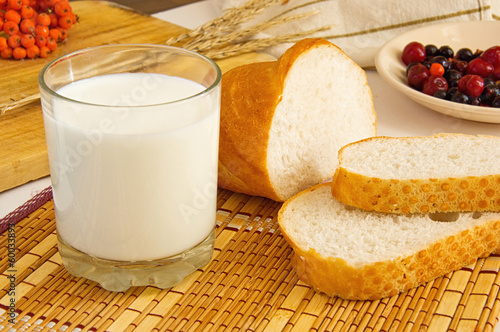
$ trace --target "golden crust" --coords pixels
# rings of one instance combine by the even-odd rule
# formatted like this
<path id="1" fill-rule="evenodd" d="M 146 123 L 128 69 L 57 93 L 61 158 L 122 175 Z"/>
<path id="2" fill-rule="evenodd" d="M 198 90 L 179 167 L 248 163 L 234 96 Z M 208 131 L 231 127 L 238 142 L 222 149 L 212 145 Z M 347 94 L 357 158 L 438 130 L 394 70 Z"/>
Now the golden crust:
<path id="1" fill-rule="evenodd" d="M 254 63 L 237 67 L 224 74 L 222 78 L 221 95 L 221 114 L 219 156 L 219 187 L 246 194 L 266 197 L 278 201 L 283 201 L 270 182 L 267 166 L 267 147 L 271 125 L 276 107 L 281 100 L 285 80 L 290 69 L 298 58 L 309 50 L 319 47 L 337 47 L 328 41 L 318 38 L 308 38 L 300 41 L 290 48 L 276 61 Z"/>
<path id="2" fill-rule="evenodd" d="M 351 172 L 342 167 L 341 160 L 342 148 L 339 153 L 340 165 L 337 169 L 332 181 L 332 194 L 336 199 L 345 204 L 371 211 L 402 214 L 413 213 L 458 212 L 489 211 L 500 212 L 500 175 L 474 176 L 451 178 L 401 179 L 381 179 Z M 462 134 L 438 134 L 438 136 L 454 135 L 458 137 Z"/>
<path id="3" fill-rule="evenodd" d="M 298 246 L 286 232 L 286 228 L 281 227 L 282 234 L 288 243 L 292 246 L 294 253 L 292 264 L 299 278 L 304 282 L 312 286 L 316 291 L 350 300 L 375 300 L 396 295 L 400 293 L 473 263 L 480 257 L 485 257 L 500 251 L 500 219 L 493 220 L 469 230 L 466 230 L 436 242 L 424 250 L 415 253 L 407 257 L 399 257 L 393 260 L 380 262 L 360 267 L 349 266 L 344 259 L 322 256 L 312 249 L 306 250 Z M 286 208 L 288 201 L 283 205 L 278 216 L 278 222 L 282 217 L 282 211 Z M 331 184 L 321 184 L 299 194 L 301 195 L 322 186 Z"/>
<path id="4" fill-rule="evenodd" d="M 457 178 L 433 179 L 434 178 L 406 180 L 374 178 L 350 172 L 340 166 L 336 172 L 332 185 L 332 195 L 338 200 L 348 205 L 355 206 L 370 211 L 375 211 L 389 213 L 423 213 L 446 212 L 491 211 L 500 212 L 500 175 L 478 176 L 472 176 Z"/>
<path id="5" fill-rule="evenodd" d="M 237 67 L 223 75 L 222 81 L 221 104 L 220 136 L 219 145 L 219 172 L 218 177 L 219 187 L 252 195 L 266 196 L 273 199 L 277 198 L 269 180 L 266 163 L 268 135 L 276 105 L 278 101 L 274 96 L 281 94 L 280 90 L 282 84 L 274 74 L 278 63 L 274 61 L 251 64 Z M 249 121 L 249 119 L 259 119 L 259 121 Z M 248 91 L 242 94 L 241 91 Z"/>

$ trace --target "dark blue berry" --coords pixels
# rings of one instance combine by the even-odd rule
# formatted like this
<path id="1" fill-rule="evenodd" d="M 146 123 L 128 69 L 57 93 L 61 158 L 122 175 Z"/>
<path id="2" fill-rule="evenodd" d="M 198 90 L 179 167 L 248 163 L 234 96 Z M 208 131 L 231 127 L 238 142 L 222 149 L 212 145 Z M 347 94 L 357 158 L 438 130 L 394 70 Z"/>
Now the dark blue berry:
<path id="1" fill-rule="evenodd" d="M 454 52 L 452 48 L 450 46 L 446 45 L 445 46 L 441 46 L 438 50 L 438 54 L 447 58 L 451 58 L 454 56 Z"/>
<path id="2" fill-rule="evenodd" d="M 500 96 L 498 97 L 497 97 L 492 101 L 491 106 L 496 108 L 500 108 Z"/>
<path id="3" fill-rule="evenodd" d="M 429 44 L 424 46 L 427 58 L 428 57 L 432 57 L 438 54 L 438 50 L 437 46 L 432 44 Z"/>
<path id="4" fill-rule="evenodd" d="M 491 100 L 491 101 L 497 97 L 500 96 L 500 87 L 499 87 L 495 84 L 490 84 L 486 85 L 483 91 L 483 94 L 486 100 Z"/>
<path id="5" fill-rule="evenodd" d="M 458 87 L 454 86 L 456 87 L 452 87 L 448 89 L 446 97 L 447 100 L 451 100 L 452 96 L 458 91 Z"/>
<path id="6" fill-rule="evenodd" d="M 466 104 L 469 100 L 468 96 L 458 91 L 457 92 L 453 94 L 450 100 L 454 102 Z"/>
<path id="7" fill-rule="evenodd" d="M 448 70 L 450 67 L 450 61 L 445 57 L 440 55 L 432 58 L 432 63 L 437 63 L 441 64 L 444 68 L 446 70 Z"/>
<path id="8" fill-rule="evenodd" d="M 438 90 L 432 95 L 435 97 L 442 99 L 446 99 L 447 93 L 447 91 L 443 90 Z"/>
<path id="9" fill-rule="evenodd" d="M 475 97 L 473 98 L 469 97 L 468 105 L 469 104 L 475 106 L 479 106 L 481 105 L 481 101 L 479 97 Z"/>
<path id="10" fill-rule="evenodd" d="M 468 48 L 461 48 L 456 52 L 456 56 L 459 60 L 466 61 L 468 62 L 474 58 L 474 55 L 472 51 Z"/>

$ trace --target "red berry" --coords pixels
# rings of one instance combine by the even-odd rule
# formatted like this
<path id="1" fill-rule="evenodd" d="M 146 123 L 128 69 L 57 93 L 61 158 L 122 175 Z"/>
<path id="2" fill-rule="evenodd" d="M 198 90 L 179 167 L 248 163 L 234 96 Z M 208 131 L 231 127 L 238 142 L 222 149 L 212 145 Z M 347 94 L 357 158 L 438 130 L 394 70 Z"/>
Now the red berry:
<path id="1" fill-rule="evenodd" d="M 480 58 L 490 63 L 491 64 L 495 67 L 496 67 L 500 66 L 500 46 L 493 46 L 484 51 L 481 55 Z"/>
<path id="2" fill-rule="evenodd" d="M 496 67 L 495 68 L 492 74 L 492 79 L 495 81 L 500 81 L 500 65 Z"/>
<path id="3" fill-rule="evenodd" d="M 484 89 L 484 82 L 482 78 L 478 75 L 469 74 L 464 76 L 459 80 L 458 85 L 458 90 L 463 93 L 470 97 L 479 97 L 482 93 Z"/>
<path id="4" fill-rule="evenodd" d="M 429 95 L 433 96 L 436 92 L 436 91 L 441 90 L 445 91 L 448 90 L 448 84 L 446 80 L 441 76 L 435 75 L 431 75 L 423 84 L 422 88 L 422 92 Z"/>
<path id="5" fill-rule="evenodd" d="M 407 77 L 408 85 L 418 90 L 421 90 L 424 82 L 430 75 L 429 71 L 426 66 L 423 65 L 419 63 L 411 67 L 408 71 Z"/>
<path id="6" fill-rule="evenodd" d="M 472 60 L 469 63 L 467 70 L 467 74 L 478 75 L 482 77 L 488 77 L 489 74 L 493 72 L 494 68 L 492 64 L 480 58 L 476 58 Z"/>
<path id="7" fill-rule="evenodd" d="M 426 57 L 426 53 L 424 45 L 416 41 L 408 43 L 403 50 L 401 59 L 406 66 L 412 62 L 420 62 L 424 61 Z"/>
<path id="8" fill-rule="evenodd" d="M 467 69 L 469 64 L 468 61 L 460 60 L 456 59 L 452 59 L 451 64 L 451 69 L 454 69 L 458 71 L 463 75 L 466 75 L 467 73 Z"/>

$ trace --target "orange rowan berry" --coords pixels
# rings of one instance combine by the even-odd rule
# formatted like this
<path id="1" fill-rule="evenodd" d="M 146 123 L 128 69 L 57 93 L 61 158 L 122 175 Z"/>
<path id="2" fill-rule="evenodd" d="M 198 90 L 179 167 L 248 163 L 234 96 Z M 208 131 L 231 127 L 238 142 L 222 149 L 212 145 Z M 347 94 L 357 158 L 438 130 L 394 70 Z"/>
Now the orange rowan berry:
<path id="1" fill-rule="evenodd" d="M 21 37 L 21 45 L 26 49 L 35 45 L 35 38 L 30 34 L 23 34 Z"/>
<path id="2" fill-rule="evenodd" d="M 445 72 L 445 70 L 443 66 L 439 63 L 432 63 L 429 70 L 430 74 L 433 75 L 442 76 Z"/>
<path id="3" fill-rule="evenodd" d="M 8 0 L 7 3 L 8 7 L 14 10 L 18 10 L 21 9 L 22 5 L 22 1 L 20 0 Z"/>
<path id="4" fill-rule="evenodd" d="M 45 25 L 37 25 L 35 28 L 35 35 L 39 36 L 48 37 L 49 35 L 49 31 L 50 31 L 49 27 L 43 26 Z"/>
<path id="5" fill-rule="evenodd" d="M 72 22 L 71 18 L 68 16 L 62 16 L 64 17 L 60 17 L 58 21 L 58 26 L 62 28 L 63 29 L 70 29 L 73 23 Z"/>
<path id="6" fill-rule="evenodd" d="M 6 34 L 10 35 L 17 34 L 19 31 L 19 25 L 14 22 L 10 21 L 6 21 L 3 26 L 3 30 Z"/>
<path id="7" fill-rule="evenodd" d="M 13 49 L 9 47 L 7 47 L 7 48 L 1 51 L 0 52 L 0 56 L 3 58 L 8 59 L 12 57 L 12 55 Z"/>
<path id="8" fill-rule="evenodd" d="M 0 32 L 3 31 L 3 27 L 4 23 L 3 19 L 0 18 Z"/>
<path id="9" fill-rule="evenodd" d="M 26 48 L 26 57 L 32 59 L 33 59 L 39 56 L 40 52 L 40 48 L 38 46 L 34 45 L 33 46 Z"/>
<path id="10" fill-rule="evenodd" d="M 21 36 L 16 34 L 14 35 L 9 36 L 7 40 L 8 46 L 12 48 L 13 49 L 21 46 Z"/>
<path id="11" fill-rule="evenodd" d="M 37 25 L 35 28 L 35 34 L 38 36 L 48 37 L 49 35 L 49 28 L 46 26 L 41 25 Z"/>
<path id="12" fill-rule="evenodd" d="M 67 16 L 71 18 L 73 24 L 76 24 L 78 21 L 78 16 L 74 13 L 72 12 L 67 15 Z"/>
<path id="13" fill-rule="evenodd" d="M 0 51 L 2 51 L 8 47 L 9 47 L 7 41 L 8 40 L 4 37 L 0 37 Z"/>
<path id="14" fill-rule="evenodd" d="M 40 48 L 46 45 L 47 41 L 46 37 L 37 35 L 35 38 L 35 44 Z"/>
<path id="15" fill-rule="evenodd" d="M 23 19 L 30 19 L 34 17 L 36 12 L 35 11 L 32 6 L 27 5 L 23 5 L 21 9 L 21 10 L 20 14 Z"/>
<path id="16" fill-rule="evenodd" d="M 49 36 L 47 39 L 46 46 L 52 51 L 56 49 L 57 47 L 57 42 L 53 37 Z"/>
<path id="17" fill-rule="evenodd" d="M 57 27 L 58 23 L 58 17 L 54 12 L 50 12 L 49 15 L 51 21 L 49 26 L 52 28 L 53 28 Z"/>
<path id="18" fill-rule="evenodd" d="M 68 31 L 66 29 L 58 28 L 61 32 L 61 40 L 65 40 L 68 36 Z"/>
<path id="19" fill-rule="evenodd" d="M 51 0 L 38 0 L 38 3 L 40 11 L 46 12 L 47 11 L 54 5 Z"/>
<path id="20" fill-rule="evenodd" d="M 48 26 L 51 24 L 51 20 L 49 15 L 46 13 L 42 13 L 38 14 L 36 19 L 36 23 L 43 26 Z"/>
<path id="21" fill-rule="evenodd" d="M 22 47 L 15 47 L 12 52 L 12 57 L 13 55 L 14 59 L 22 59 L 26 58 L 26 49 Z"/>
<path id="22" fill-rule="evenodd" d="M 17 24 L 19 24 L 21 20 L 21 16 L 18 11 L 11 9 L 10 9 L 5 12 L 4 19 L 7 21 L 11 21 Z"/>
<path id="23" fill-rule="evenodd" d="M 47 58 L 52 52 L 47 46 L 44 46 L 40 47 L 40 52 L 39 56 L 42 58 Z"/>
<path id="24" fill-rule="evenodd" d="M 72 12 L 71 8 L 69 4 L 62 1 L 58 1 L 54 6 L 54 12 L 59 16 L 65 16 Z"/>
<path id="25" fill-rule="evenodd" d="M 21 32 L 27 34 L 34 34 L 36 25 L 34 20 L 30 19 L 23 19 L 20 24 L 19 27 Z"/>
<path id="26" fill-rule="evenodd" d="M 60 30 L 58 29 L 50 29 L 49 34 L 49 36 L 55 39 L 57 41 L 55 42 L 60 42 L 62 39 L 62 34 Z"/>

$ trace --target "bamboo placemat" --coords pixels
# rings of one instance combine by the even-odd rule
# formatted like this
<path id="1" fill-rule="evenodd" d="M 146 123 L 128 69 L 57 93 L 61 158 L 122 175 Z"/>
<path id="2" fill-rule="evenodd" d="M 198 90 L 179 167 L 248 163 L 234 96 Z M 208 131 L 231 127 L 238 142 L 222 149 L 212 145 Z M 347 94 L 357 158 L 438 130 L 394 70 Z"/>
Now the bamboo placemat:
<path id="1" fill-rule="evenodd" d="M 276 216 L 281 205 L 271 200 L 219 190 L 218 201 L 216 249 L 211 263 L 189 276 L 178 286 L 165 290 L 152 287 L 137 287 L 121 293 L 107 292 L 95 283 L 83 278 L 76 278 L 67 273 L 61 263 L 57 248 L 53 204 L 50 191 L 44 191 L 7 219 L 0 221 L 0 226 L 5 230 L 0 238 L 1 254 L 0 330 L 41 331 L 221 331 L 225 330 L 280 331 L 493 331 L 500 312 L 499 276 L 500 256 L 493 256 L 397 296 L 376 301 L 349 301 L 316 293 L 307 285 L 298 280 L 290 264 L 292 250 L 282 237 L 277 224 Z M 10 234 L 15 234 L 15 265 L 9 265 L 8 248 Z M 15 302 L 16 324 L 9 323 L 9 303 Z M 42 205 L 15 224 L 14 218 L 27 213 L 37 203 Z M 11 290 L 9 276 L 15 278 L 15 285 Z"/>

